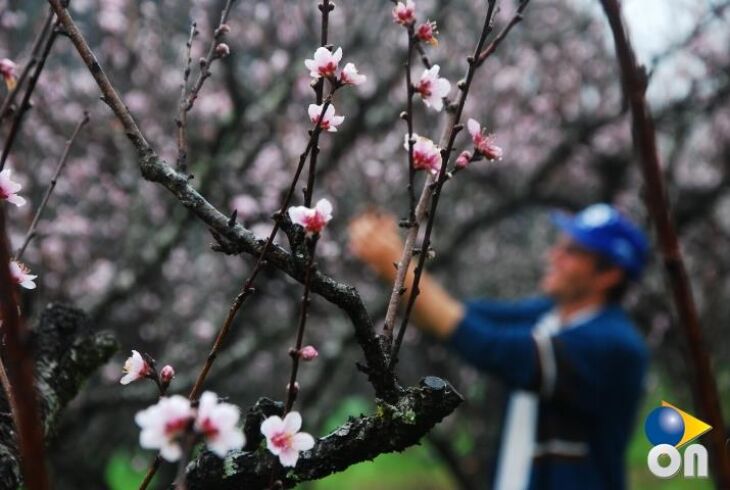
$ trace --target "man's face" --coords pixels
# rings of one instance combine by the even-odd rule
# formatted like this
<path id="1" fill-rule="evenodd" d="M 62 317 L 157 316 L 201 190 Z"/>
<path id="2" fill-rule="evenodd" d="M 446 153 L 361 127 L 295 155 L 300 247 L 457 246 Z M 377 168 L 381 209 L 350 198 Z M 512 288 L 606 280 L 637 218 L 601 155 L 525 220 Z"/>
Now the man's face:
<path id="1" fill-rule="evenodd" d="M 552 297 L 558 302 L 566 302 L 578 300 L 603 292 L 618 282 L 606 277 L 607 271 L 599 271 L 596 266 L 597 257 L 591 252 L 584 249 L 573 241 L 567 235 L 562 235 L 548 252 L 546 259 L 547 264 L 540 285 L 543 292 Z M 616 276 L 615 270 L 610 275 Z"/>

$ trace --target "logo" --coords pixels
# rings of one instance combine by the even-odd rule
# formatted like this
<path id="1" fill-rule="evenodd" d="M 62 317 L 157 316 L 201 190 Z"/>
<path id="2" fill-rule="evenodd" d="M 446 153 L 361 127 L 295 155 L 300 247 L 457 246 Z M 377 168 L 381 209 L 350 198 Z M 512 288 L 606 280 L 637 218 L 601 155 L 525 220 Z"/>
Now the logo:
<path id="1" fill-rule="evenodd" d="M 706 448 L 700 444 L 688 444 L 713 428 L 711 426 L 663 400 L 661 405 L 650 412 L 645 421 L 645 432 L 648 439 L 653 446 L 648 455 L 647 464 L 651 473 L 660 478 L 672 478 L 683 468 L 683 477 L 688 478 L 706 478 L 708 474 L 708 454 Z M 684 448 L 684 455 L 680 453 L 679 448 Z"/>

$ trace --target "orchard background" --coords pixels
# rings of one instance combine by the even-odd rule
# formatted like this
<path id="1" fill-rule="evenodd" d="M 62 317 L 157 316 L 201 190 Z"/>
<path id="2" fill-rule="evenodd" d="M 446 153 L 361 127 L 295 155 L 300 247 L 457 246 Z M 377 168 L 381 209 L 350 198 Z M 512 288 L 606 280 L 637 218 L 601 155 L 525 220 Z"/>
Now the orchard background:
<path id="1" fill-rule="evenodd" d="M 6 162 L 28 202 L 24 207 L 5 206 L 11 248 L 19 247 L 43 198 L 67 139 L 87 111 L 91 120 L 80 131 L 23 262 L 37 275 L 37 289 L 22 293 L 23 316 L 34 324 L 49 303 L 69 303 L 87 312 L 92 328 L 112 332 L 121 350 L 91 376 L 59 420 L 47 452 L 55 489 L 137 488 L 154 453 L 139 448 L 134 413 L 156 402 L 158 392 L 147 382 L 120 387 L 121 367 L 132 348 L 143 351 L 177 371 L 170 391 L 187 394 L 232 301 L 255 266 L 255 255 L 221 253 L 207 227 L 163 188 L 141 178 L 137 155 L 118 120 L 99 98 L 100 90 L 66 35 L 57 36 Z M 478 296 L 510 297 L 532 293 L 543 266 L 541 255 L 554 235 L 545 211 L 555 207 L 574 211 L 596 201 L 611 201 L 649 227 L 641 196 L 643 189 L 632 147 L 630 125 L 608 27 L 596 1 L 531 1 L 522 20 L 476 74 L 462 113 L 492 131 L 504 154 L 501 160 L 473 162 L 444 186 L 432 237 L 435 255 L 426 268 L 462 298 Z M 232 4 L 225 41 L 231 53 L 215 62 L 187 119 L 187 170 L 193 177 L 190 184 L 217 208 L 260 237 L 268 237 L 312 125 L 306 109 L 315 99 L 305 62 L 320 44 L 320 14 L 314 1 L 237 1 Z M 629 27 L 642 33 L 633 39 L 650 74 L 649 91 L 669 195 L 721 393 L 730 393 L 730 342 L 724 331 L 730 308 L 730 134 L 730 2 L 667 0 L 661 8 L 674 20 L 648 35 L 640 27 L 654 19 L 628 1 Z M 390 2 L 338 2 L 328 21 L 330 41 L 368 80 L 337 94 L 336 109 L 345 119 L 337 132 L 320 135 L 315 198 L 326 197 L 334 204 L 333 218 L 317 242 L 317 270 L 356 287 L 379 329 L 391 289 L 347 252 L 347 220 L 373 206 L 408 215 L 406 126 L 399 116 L 406 107 L 403 64 L 408 43 L 402 27 L 393 23 Z M 216 31 L 225 1 L 72 0 L 68 9 L 148 141 L 164 161 L 179 160 L 176 120 L 192 20 L 200 31 L 191 44 L 193 79 Z M 384 455 L 302 488 L 481 489 L 494 454 L 503 395 L 498 384 L 458 362 L 443 346 L 409 328 L 397 367 L 398 379 L 407 386 L 430 374 L 449 381 L 467 400 L 414 447 L 401 454 Z M 265 264 L 205 384 L 244 410 L 261 397 L 285 400 L 303 286 L 274 266 Z M 354 365 L 363 357 L 349 320 L 335 305 L 313 294 L 305 342 L 317 347 L 319 358 L 300 367 L 298 405 L 308 431 L 318 438 L 354 417 L 376 410 L 372 387 Z M 660 268 L 655 262 L 642 286 L 630 299 L 630 309 L 653 349 L 653 363 L 644 414 L 665 398 L 685 407 L 693 406 L 683 350 Z M 438 24 L 438 47 L 424 46 L 429 59 L 451 83 L 453 97 L 483 25 L 485 0 L 417 1 L 418 17 Z M 0 56 L 24 65 L 49 8 L 42 0 L 0 0 Z M 629 454 L 632 488 L 674 488 L 650 477 L 644 459 L 649 446 L 641 430 L 641 417 Z M 436 141 L 448 119 L 414 99 L 415 131 Z M 495 17 L 496 32 L 511 20 L 518 2 L 503 1 Z M 161 489 L 175 477 L 175 465 L 162 465 L 156 483 Z M 466 130 L 457 139 L 455 152 L 471 147 Z M 415 79 L 424 71 L 417 54 L 412 61 Z M 0 128 L 3 145 L 11 129 L 8 117 Z M 279 232 L 275 243 L 288 248 L 287 234 Z M 301 204 L 303 177 L 291 204 Z M 722 399 L 726 420 L 730 413 L 730 398 Z"/>

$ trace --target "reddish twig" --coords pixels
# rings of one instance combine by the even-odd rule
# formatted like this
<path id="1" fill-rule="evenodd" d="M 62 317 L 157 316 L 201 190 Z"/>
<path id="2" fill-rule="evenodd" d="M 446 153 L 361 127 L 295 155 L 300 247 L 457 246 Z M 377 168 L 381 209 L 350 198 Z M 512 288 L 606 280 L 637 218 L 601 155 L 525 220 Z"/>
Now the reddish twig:
<path id="1" fill-rule="evenodd" d="M 82 128 L 89 120 L 88 112 L 85 111 L 82 119 L 76 126 L 73 132 L 65 145 L 64 150 L 58 162 L 53 176 L 40 205 L 37 209 L 31 224 L 25 236 L 23 243 L 16 253 L 16 258 L 20 261 L 29 243 L 35 236 L 38 223 L 41 216 L 46 207 L 50 197 L 55 188 L 58 179 L 62 171 L 65 166 L 72 146 Z"/>
<path id="2" fill-rule="evenodd" d="M 10 246 L 6 230 L 4 205 L 0 205 L 0 315 L 3 319 L 4 348 L 3 353 L 7 364 L 11 393 L 17 409 L 14 418 L 18 434 L 18 440 L 25 487 L 30 490 L 45 490 L 50 488 L 44 457 L 44 436 L 36 394 L 34 375 L 35 366 L 28 340 L 28 332 L 20 316 L 16 299 L 17 287 L 10 273 Z"/>
<path id="3" fill-rule="evenodd" d="M 674 301 L 689 349 L 688 363 L 693 371 L 696 403 L 700 414 L 714 429 L 708 433 L 714 478 L 718 488 L 730 488 L 730 461 L 725 453 L 726 433 L 715 376 L 701 327 L 689 280 L 680 249 L 678 238 L 672 221 L 670 207 L 662 176 L 660 159 L 656 143 L 656 135 L 650 109 L 645 96 L 648 80 L 645 70 L 638 64 L 621 16 L 620 4 L 616 0 L 600 0 L 611 28 L 623 82 L 624 93 L 631 109 L 634 145 L 640 158 L 642 172 L 647 190 L 644 194 L 645 203 L 655 227 L 666 273 L 671 287 Z"/>

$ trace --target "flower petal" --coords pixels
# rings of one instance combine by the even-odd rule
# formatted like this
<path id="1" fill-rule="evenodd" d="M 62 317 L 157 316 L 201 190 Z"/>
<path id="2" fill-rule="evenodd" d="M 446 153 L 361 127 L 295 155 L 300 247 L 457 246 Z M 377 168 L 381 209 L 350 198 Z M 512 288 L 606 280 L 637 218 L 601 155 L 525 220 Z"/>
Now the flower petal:
<path id="1" fill-rule="evenodd" d="M 283 430 L 288 434 L 294 434 L 299 431 L 302 425 L 302 418 L 299 412 L 293 411 L 288 413 L 285 417 L 283 421 Z"/>
<path id="2" fill-rule="evenodd" d="M 314 446 L 315 442 L 314 438 L 310 434 L 303 432 L 299 432 L 293 436 L 291 446 L 295 449 L 299 451 L 305 451 L 310 450 Z"/>

